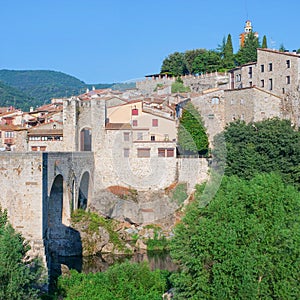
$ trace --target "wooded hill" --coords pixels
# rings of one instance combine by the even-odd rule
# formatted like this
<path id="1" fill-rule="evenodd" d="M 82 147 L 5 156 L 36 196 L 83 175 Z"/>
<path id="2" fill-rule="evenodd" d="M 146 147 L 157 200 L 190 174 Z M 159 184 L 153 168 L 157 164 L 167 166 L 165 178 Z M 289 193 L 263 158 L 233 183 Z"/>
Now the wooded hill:
<path id="1" fill-rule="evenodd" d="M 108 84 L 87 84 L 73 76 L 61 72 L 45 70 L 0 70 L 0 106 L 14 106 L 28 111 L 31 106 L 35 107 L 42 105 L 45 103 L 49 103 L 52 98 L 69 97 L 73 95 L 77 95 L 85 92 L 87 88 L 91 89 L 93 85 L 96 89 L 113 88 L 113 89 L 117 86 L 119 88 L 130 88 L 135 87 L 135 84 L 116 84 L 112 83 Z"/>

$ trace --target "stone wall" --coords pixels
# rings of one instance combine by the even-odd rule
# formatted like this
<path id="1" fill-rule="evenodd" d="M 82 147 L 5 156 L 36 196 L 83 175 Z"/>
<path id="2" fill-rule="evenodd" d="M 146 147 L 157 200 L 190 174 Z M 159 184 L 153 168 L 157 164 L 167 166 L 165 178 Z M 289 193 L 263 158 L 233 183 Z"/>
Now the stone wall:
<path id="1" fill-rule="evenodd" d="M 30 241 L 31 250 L 30 254 L 35 255 L 39 255 L 43 258 L 44 252 L 42 228 L 43 220 L 42 189 L 42 172 L 43 168 L 42 161 L 42 153 L 14 153 L 0 153 L 0 169 L 1 185 L 0 202 L 2 209 L 7 209 L 8 213 L 9 221 L 15 229 L 23 235 L 26 239 Z"/>
<path id="2" fill-rule="evenodd" d="M 196 92 L 200 92 L 204 90 L 217 87 L 228 88 L 229 78 L 228 74 L 219 73 L 210 73 L 204 74 L 197 76 L 192 75 L 180 76 L 183 81 L 184 85 L 190 87 L 191 91 Z M 146 94 L 150 94 L 155 91 L 158 85 L 171 86 L 175 81 L 175 77 L 170 77 L 163 76 L 159 77 L 146 78 L 145 80 L 137 82 L 136 85 L 137 89 L 141 91 Z"/>

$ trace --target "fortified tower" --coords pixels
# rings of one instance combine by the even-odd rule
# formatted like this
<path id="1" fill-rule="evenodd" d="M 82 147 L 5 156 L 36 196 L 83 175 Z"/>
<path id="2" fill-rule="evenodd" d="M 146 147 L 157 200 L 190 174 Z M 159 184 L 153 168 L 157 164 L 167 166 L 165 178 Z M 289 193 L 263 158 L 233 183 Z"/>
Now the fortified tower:
<path id="1" fill-rule="evenodd" d="M 244 28 L 244 32 L 240 34 L 239 38 L 240 42 L 240 48 L 242 48 L 243 47 L 248 34 L 251 33 L 253 28 L 252 29 L 252 24 L 250 20 L 247 20 Z M 256 32 L 254 32 L 255 37 L 259 38 L 258 37 L 258 33 Z"/>

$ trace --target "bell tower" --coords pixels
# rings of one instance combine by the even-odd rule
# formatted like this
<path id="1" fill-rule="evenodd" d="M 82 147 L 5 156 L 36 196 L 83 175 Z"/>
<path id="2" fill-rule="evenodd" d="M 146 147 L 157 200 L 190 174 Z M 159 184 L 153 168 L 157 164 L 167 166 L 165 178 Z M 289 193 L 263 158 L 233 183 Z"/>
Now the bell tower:
<path id="1" fill-rule="evenodd" d="M 244 27 L 244 32 L 240 34 L 239 38 L 240 42 L 240 48 L 242 48 L 244 46 L 245 40 L 248 34 L 252 32 L 252 24 L 250 20 L 247 20 Z M 258 39 L 258 33 L 256 32 L 254 32 L 254 34 Z"/>

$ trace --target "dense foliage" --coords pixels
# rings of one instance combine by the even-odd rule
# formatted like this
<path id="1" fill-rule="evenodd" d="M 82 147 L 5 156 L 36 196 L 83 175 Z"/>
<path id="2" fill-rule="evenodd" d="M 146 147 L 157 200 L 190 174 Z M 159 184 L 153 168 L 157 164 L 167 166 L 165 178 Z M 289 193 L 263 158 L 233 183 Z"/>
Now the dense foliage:
<path id="1" fill-rule="evenodd" d="M 171 243 L 171 255 L 180 264 L 181 272 L 173 275 L 172 280 L 175 287 L 175 299 L 296 299 L 300 298 L 300 213 L 300 193 L 291 186 L 286 186 L 279 175 L 271 174 L 259 174 L 249 181 L 235 177 L 224 177 L 221 186 L 213 200 L 205 207 L 200 206 L 202 188 L 197 187 L 196 200 L 188 208 L 182 222 L 177 226 L 174 238 Z"/>
<path id="2" fill-rule="evenodd" d="M 185 86 L 184 85 L 182 80 L 179 76 L 178 79 L 177 77 L 174 83 L 172 83 L 171 90 L 172 93 L 180 93 L 189 92 L 190 90 L 190 88 Z"/>
<path id="3" fill-rule="evenodd" d="M 183 108 L 182 117 L 181 115 L 178 131 L 178 147 L 180 154 L 196 154 L 203 155 L 207 154 L 208 150 L 208 138 L 206 132 L 206 130 L 201 117 L 199 113 L 196 108 L 191 104 L 193 103 L 189 103 Z"/>
<path id="4" fill-rule="evenodd" d="M 70 276 L 63 276 L 59 278 L 59 289 L 65 300 L 109 300 L 113 299 L 118 300 L 128 299 L 129 300 L 161 300 L 167 286 L 166 273 L 158 270 L 152 271 L 150 270 L 148 265 L 144 263 L 139 264 L 126 262 L 121 264 L 112 266 L 105 272 L 82 274 L 72 270 Z"/>
<path id="5" fill-rule="evenodd" d="M 24 241 L 23 237 L 12 228 L 8 221 L 7 213 L 0 208 L 0 299 L 5 300 L 21 300 L 26 299 L 30 300 L 34 299 L 38 299 L 38 291 L 36 287 L 40 277 L 42 269 L 38 261 L 24 261 L 26 254 L 29 249 L 29 247 Z"/>
<path id="6" fill-rule="evenodd" d="M 0 106 L 15 106 L 24 110 L 29 110 L 30 106 L 39 106 L 49 102 L 53 98 L 68 97 L 74 95 L 78 95 L 85 92 L 87 88 L 91 89 L 93 86 L 97 89 L 112 88 L 119 88 L 123 89 L 131 87 L 135 85 L 131 83 L 125 84 L 120 84 L 116 86 L 113 84 L 87 84 L 74 77 L 61 72 L 45 70 L 24 70 L 20 71 L 12 70 L 0 70 Z"/>
<path id="7" fill-rule="evenodd" d="M 34 106 L 38 104 L 38 102 L 34 99 L 21 91 L 17 89 L 7 85 L 0 81 L 0 106 L 7 107 L 11 106 L 19 108 L 20 107 L 29 110 L 30 106 Z"/>
<path id="8" fill-rule="evenodd" d="M 228 33 L 227 39 L 223 38 L 222 44 L 218 46 L 216 50 L 208 50 L 204 48 L 189 50 L 182 52 L 175 52 L 169 55 L 163 60 L 161 68 L 161 73 L 166 73 L 175 76 L 190 74 L 197 74 L 208 73 L 217 71 L 222 72 L 243 64 L 256 61 L 257 55 L 256 50 L 260 47 L 260 43 L 257 37 L 252 32 L 247 35 L 244 46 L 240 48 L 236 54 L 234 54 L 231 35 Z M 266 49 L 267 45 L 266 36 L 264 34 L 262 47 Z"/>
<path id="9" fill-rule="evenodd" d="M 257 122 L 252 124 L 248 124 L 240 121 L 235 122 L 226 127 L 224 134 L 215 137 L 214 143 L 218 145 L 218 139 L 225 137 L 226 142 L 227 158 L 224 157 L 224 151 L 219 151 L 218 147 L 215 147 L 214 154 L 215 159 L 221 162 L 226 160 L 225 174 L 230 175 L 236 175 L 243 178 L 250 179 L 257 173 L 266 172 L 277 172 L 281 174 L 285 182 L 295 184 L 300 186 L 300 132 L 292 127 L 289 120 L 269 119 L 261 122 Z"/>

